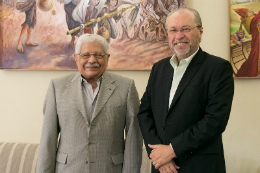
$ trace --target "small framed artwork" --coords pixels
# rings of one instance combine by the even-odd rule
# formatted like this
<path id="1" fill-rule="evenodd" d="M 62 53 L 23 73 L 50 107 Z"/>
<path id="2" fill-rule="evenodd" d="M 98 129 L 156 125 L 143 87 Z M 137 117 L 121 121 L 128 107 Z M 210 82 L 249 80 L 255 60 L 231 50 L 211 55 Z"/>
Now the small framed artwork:
<path id="1" fill-rule="evenodd" d="M 110 56 L 108 70 L 150 70 L 153 64 L 161 59 L 173 54 L 168 46 L 165 24 L 167 14 L 171 11 L 177 8 L 186 6 L 186 0 L 159 0 L 155 1 L 145 0 L 0 0 L 0 6 L 1 10 L 0 19 L 0 69 L 13 70 L 73 70 L 77 69 L 73 56 L 77 39 L 82 34 L 86 33 L 102 35 L 109 42 Z"/>
<path id="2" fill-rule="evenodd" d="M 260 78 L 260 36 L 259 38 L 260 30 L 260 0 L 230 0 L 230 58 L 230 62 L 233 68 L 235 78 Z"/>

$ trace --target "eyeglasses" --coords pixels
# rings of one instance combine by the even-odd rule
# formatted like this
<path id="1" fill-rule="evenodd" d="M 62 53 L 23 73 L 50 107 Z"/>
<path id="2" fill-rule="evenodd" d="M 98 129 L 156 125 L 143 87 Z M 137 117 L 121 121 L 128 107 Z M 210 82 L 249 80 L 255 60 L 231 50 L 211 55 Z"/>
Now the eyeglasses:
<path id="1" fill-rule="evenodd" d="M 191 32 L 191 30 L 197 27 L 199 28 L 202 26 L 197 26 L 193 27 L 185 27 L 181 29 L 175 29 L 175 28 L 169 31 L 169 33 L 175 35 L 180 31 L 182 33 L 187 33 Z"/>
<path id="2" fill-rule="evenodd" d="M 105 56 L 107 56 L 107 54 L 103 54 L 99 52 L 95 53 L 87 53 L 89 52 L 82 54 L 76 54 L 78 55 L 82 58 L 85 59 L 89 59 L 91 56 L 92 55 L 97 59 L 101 59 Z"/>

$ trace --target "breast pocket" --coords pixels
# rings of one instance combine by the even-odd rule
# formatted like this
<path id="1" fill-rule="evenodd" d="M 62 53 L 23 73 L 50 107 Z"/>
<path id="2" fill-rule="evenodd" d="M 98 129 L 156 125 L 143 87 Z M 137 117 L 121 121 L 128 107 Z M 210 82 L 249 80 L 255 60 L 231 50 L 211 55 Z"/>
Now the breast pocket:
<path id="1" fill-rule="evenodd" d="M 121 116 L 126 114 L 126 106 L 124 105 L 107 105 L 105 108 L 105 113 L 114 117 L 121 117 Z"/>
<path id="2" fill-rule="evenodd" d="M 186 96 L 183 98 L 189 99 L 187 100 L 193 103 L 197 103 L 198 102 L 200 103 L 205 100 L 201 100 L 204 99 L 206 94 L 207 94 L 207 90 L 205 86 L 203 85 L 195 85 L 191 86 L 187 86 L 184 92 L 182 93 Z"/>
<path id="3" fill-rule="evenodd" d="M 126 115 L 127 111 L 126 110 L 126 106 L 124 105 L 120 105 L 118 106 L 109 106 L 105 107 L 105 120 L 107 125 L 109 125 L 109 126 L 112 131 L 113 135 L 116 135 L 115 138 L 119 138 L 119 139 L 123 138 L 124 130 L 126 122 Z"/>

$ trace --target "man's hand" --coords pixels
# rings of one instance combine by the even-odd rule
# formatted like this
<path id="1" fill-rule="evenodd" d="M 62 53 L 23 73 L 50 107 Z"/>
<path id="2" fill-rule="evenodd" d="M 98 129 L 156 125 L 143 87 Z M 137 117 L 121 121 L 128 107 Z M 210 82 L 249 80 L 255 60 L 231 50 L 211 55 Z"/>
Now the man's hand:
<path id="1" fill-rule="evenodd" d="M 148 144 L 149 147 L 154 150 L 150 155 L 151 161 L 155 168 L 158 169 L 163 165 L 164 165 L 172 160 L 172 159 L 176 157 L 176 156 L 170 145 L 152 145 Z"/>
<path id="2" fill-rule="evenodd" d="M 104 13 L 104 16 L 108 18 L 112 16 L 108 13 Z"/>
<path id="3" fill-rule="evenodd" d="M 168 163 L 167 163 L 159 168 L 160 173 L 178 173 L 177 169 L 180 169 L 180 167 L 176 165 L 174 161 L 173 160 L 171 161 Z"/>
<path id="4" fill-rule="evenodd" d="M 96 20 L 94 19 L 90 19 L 91 22 L 96 22 Z"/>
<path id="5" fill-rule="evenodd" d="M 123 14 L 127 9 L 126 8 L 122 8 L 121 11 L 120 15 L 122 16 Z"/>
<path id="6" fill-rule="evenodd" d="M 100 22 L 101 20 L 101 18 L 99 16 L 96 20 L 96 22 Z"/>

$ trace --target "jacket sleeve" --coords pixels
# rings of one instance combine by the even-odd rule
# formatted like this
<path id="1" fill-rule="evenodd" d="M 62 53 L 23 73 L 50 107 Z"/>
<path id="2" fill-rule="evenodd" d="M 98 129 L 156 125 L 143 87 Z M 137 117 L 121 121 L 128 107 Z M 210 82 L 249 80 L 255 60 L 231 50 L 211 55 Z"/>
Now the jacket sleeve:
<path id="1" fill-rule="evenodd" d="M 43 111 L 44 115 L 44 119 L 43 123 L 42 132 L 39 150 L 39 154 L 37 162 L 36 173 L 55 173 L 56 158 L 58 135 L 60 130 L 59 125 L 57 112 L 56 108 L 55 89 L 53 81 L 51 81 L 49 86 L 45 100 Z"/>
<path id="2" fill-rule="evenodd" d="M 187 129 L 182 133 L 175 137 L 170 140 L 172 146 L 177 156 L 180 160 L 195 152 L 199 149 L 206 147 L 207 143 L 211 142 L 216 138 L 221 136 L 225 129 L 229 118 L 233 98 L 234 90 L 233 69 L 228 61 L 224 61 L 217 66 L 212 74 L 209 82 L 207 98 L 207 104 L 205 109 L 205 113 L 202 119 Z"/>
<path id="3" fill-rule="evenodd" d="M 123 164 L 123 173 L 140 173 L 140 171 L 142 160 L 142 147 L 143 143 L 141 133 L 139 128 L 138 123 L 137 115 L 139 107 L 139 97 L 133 80 L 132 80 L 129 86 L 129 88 L 127 98 L 127 110 L 126 114 L 125 141 L 124 161 Z"/>
<path id="4" fill-rule="evenodd" d="M 154 66 L 153 66 L 148 82 L 145 93 L 144 92 L 143 96 L 141 100 L 141 103 L 138 115 L 139 124 L 144 140 L 148 156 L 149 156 L 152 150 L 152 149 L 148 147 L 148 144 L 162 144 L 162 142 L 158 135 L 156 128 L 155 122 L 153 116 L 151 98 L 151 90 L 153 78 L 154 70 Z"/>

